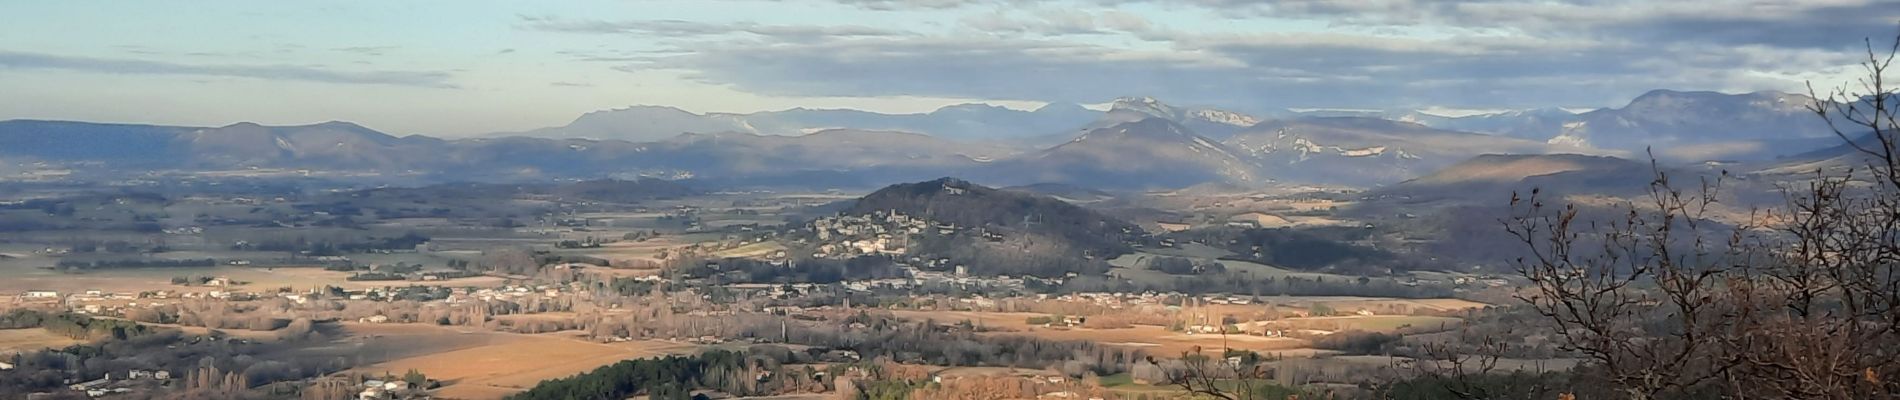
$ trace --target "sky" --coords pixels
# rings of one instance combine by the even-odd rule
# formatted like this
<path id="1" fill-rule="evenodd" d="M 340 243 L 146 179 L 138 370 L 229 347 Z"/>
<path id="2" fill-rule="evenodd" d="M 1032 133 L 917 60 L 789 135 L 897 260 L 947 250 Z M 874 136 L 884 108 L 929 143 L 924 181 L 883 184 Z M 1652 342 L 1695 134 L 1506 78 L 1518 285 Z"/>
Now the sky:
<path id="1" fill-rule="evenodd" d="M 748 112 L 794 108 L 852 108 L 883 112 L 925 112 L 945 105 L 978 102 L 1029 110 L 1049 102 L 1097 104 L 1119 96 L 1153 96 L 1168 102 L 1256 112 L 1295 108 L 1487 110 L 1545 107 L 1610 108 L 1652 89 L 1743 91 L 1804 91 L 1807 80 L 1825 89 L 1853 76 L 1865 55 L 1865 39 L 1888 44 L 1900 30 L 1900 0 L 1713 1 L 1481 0 L 775 0 L 379 1 L 0 1 L 0 119 L 52 119 L 207 126 L 247 121 L 278 125 L 347 120 L 391 133 L 467 136 L 561 125 L 586 112 L 635 105 L 669 105 L 696 112 Z"/>

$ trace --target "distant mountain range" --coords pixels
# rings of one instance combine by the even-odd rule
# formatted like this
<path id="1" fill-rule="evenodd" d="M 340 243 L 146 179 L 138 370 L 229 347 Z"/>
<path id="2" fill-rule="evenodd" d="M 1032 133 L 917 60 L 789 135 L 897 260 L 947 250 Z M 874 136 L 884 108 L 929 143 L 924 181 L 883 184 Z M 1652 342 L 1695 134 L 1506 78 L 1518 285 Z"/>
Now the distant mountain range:
<path id="1" fill-rule="evenodd" d="M 1126 188 L 1181 187 L 1210 182 L 1218 182 L 1247 185 L 1265 182 L 1258 164 L 1222 143 L 1200 135 L 1173 121 L 1151 117 L 1090 130 L 1065 143 L 1006 161 L 983 176 L 992 181 L 1027 178 L 1031 182 L 1085 183 L 1091 186 Z"/>
<path id="2" fill-rule="evenodd" d="M 1620 150 L 1637 153 L 1654 148 L 1658 157 L 1678 161 L 1770 159 L 1832 144 L 1834 137 L 1825 122 L 1808 110 L 1814 99 L 1804 95 L 1768 91 L 1740 94 L 1694 91 L 1654 90 L 1639 96 L 1621 108 L 1605 108 L 1574 115 L 1560 109 L 1539 109 L 1452 118 L 1413 114 L 1398 117 L 1438 128 L 1505 135 L 1562 144 Z"/>
<path id="3" fill-rule="evenodd" d="M 1099 113 L 1075 104 L 1055 103 L 1030 112 L 982 104 L 967 104 L 947 106 L 929 113 L 911 114 L 887 114 L 845 109 L 796 109 L 746 114 L 716 113 L 699 114 L 665 106 L 640 106 L 587 113 L 566 125 L 523 132 L 499 133 L 492 136 L 518 136 L 639 141 L 658 141 L 685 133 L 733 133 L 793 136 L 837 128 L 896 131 L 926 134 L 951 140 L 1004 142 L 1058 134 L 1094 119 Z"/>
<path id="4" fill-rule="evenodd" d="M 1444 130 L 1419 124 L 1364 117 L 1325 117 L 1269 121 L 1251 127 L 1229 139 L 1227 144 L 1258 160 L 1278 177 L 1297 181 L 1370 185 L 1391 183 L 1409 179 L 1482 154 L 1599 153 L 1603 151 L 1584 147 L 1557 145 L 1510 137 Z"/>
<path id="5" fill-rule="evenodd" d="M 565 126 L 496 137 L 457 139 L 390 135 L 344 121 L 286 127 L 242 123 L 219 127 L 185 127 L 26 120 L 0 121 L 0 157 L 18 170 L 36 162 L 98 173 L 286 170 L 353 173 L 422 182 L 619 178 L 695 179 L 721 184 L 862 187 L 955 174 L 998 185 L 1053 183 L 1112 189 L 1168 189 L 1211 183 L 1244 187 L 1286 182 L 1379 186 L 1419 177 L 1480 155 L 1572 153 L 1642 157 L 1641 149 L 1656 143 L 1658 156 L 1671 161 L 1748 157 L 1759 161 L 1833 145 L 1824 125 L 1801 109 L 1805 97 L 1767 92 L 1740 95 L 1655 91 L 1621 107 L 1576 114 L 1550 109 L 1451 118 L 1419 113 L 1322 117 L 1320 111 L 1267 118 L 1217 108 L 1174 106 L 1152 98 L 1134 97 L 1115 99 L 1104 112 L 1069 104 L 1053 104 L 1031 112 L 983 105 L 957 105 L 922 114 L 882 114 L 851 110 L 793 110 L 748 114 L 696 114 L 672 108 L 647 106 L 590 113 Z"/>
<path id="6" fill-rule="evenodd" d="M 1790 148 L 1804 150 L 1823 145 L 1828 133 L 1826 126 L 1804 108 L 1813 101 L 1805 95 L 1771 92 L 1734 94 L 1700 91 L 1657 90 L 1642 94 L 1623 107 L 1575 113 L 1559 108 L 1542 108 L 1453 117 L 1415 111 L 1339 110 L 1276 111 L 1263 116 L 1209 107 L 1174 106 L 1149 97 L 1125 97 L 1112 100 L 1106 112 L 1090 110 L 1077 104 L 1055 103 L 1030 112 L 980 104 L 951 105 L 926 114 L 887 114 L 845 109 L 795 109 L 745 114 L 716 113 L 698 114 L 663 106 L 640 106 L 589 113 L 564 126 L 495 135 L 518 136 L 658 141 L 683 133 L 746 133 L 764 135 L 799 135 L 832 128 L 902 131 L 961 141 L 979 141 L 1015 145 L 1043 145 L 1059 143 L 1081 132 L 1151 117 L 1171 120 L 1211 139 L 1222 140 L 1265 121 L 1337 117 L 1377 118 L 1417 124 L 1445 130 L 1492 134 L 1580 147 L 1593 147 L 1638 153 L 1654 147 L 1670 150 L 1658 156 L 1681 161 L 1712 159 L 1764 159 L 1791 154 Z"/>

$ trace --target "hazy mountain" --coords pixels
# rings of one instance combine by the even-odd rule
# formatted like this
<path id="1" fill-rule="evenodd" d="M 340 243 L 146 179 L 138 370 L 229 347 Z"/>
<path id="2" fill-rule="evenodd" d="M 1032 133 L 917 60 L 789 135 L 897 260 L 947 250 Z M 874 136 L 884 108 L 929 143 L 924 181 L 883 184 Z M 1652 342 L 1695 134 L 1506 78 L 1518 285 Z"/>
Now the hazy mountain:
<path id="1" fill-rule="evenodd" d="M 175 148 L 173 141 L 179 134 L 200 128 L 125 124 L 112 124 L 60 121 L 24 120 L 0 121 L 0 154 L 17 158 L 57 161 L 81 161 L 114 160 L 119 164 L 128 166 L 173 163 L 186 154 L 181 149 Z"/>
<path id="2" fill-rule="evenodd" d="M 1818 138 L 1832 136 L 1825 123 L 1805 109 L 1813 99 L 1803 95 L 1767 91 L 1742 94 L 1656 90 L 1637 97 L 1624 107 L 1601 109 L 1581 114 L 1550 139 L 1554 143 L 1588 144 L 1595 147 L 1631 150 L 1640 150 L 1646 147 L 1669 147 L 1726 143 Z M 1797 149 L 1782 154 L 1806 150 Z"/>
<path id="3" fill-rule="evenodd" d="M 1805 109 L 1813 100 L 1808 96 L 1770 91 L 1736 94 L 1701 91 L 1654 90 L 1639 96 L 1622 108 L 1605 108 L 1577 114 L 1559 108 L 1542 108 L 1458 117 L 1447 117 L 1418 112 L 1377 113 L 1377 117 L 1421 124 L 1442 129 L 1502 135 L 1579 146 L 1621 150 L 1632 153 L 1654 150 L 1657 157 L 1668 161 L 1687 162 L 1710 160 L 1765 160 L 1794 154 L 1827 146 L 1832 136 L 1823 122 Z"/>
<path id="4" fill-rule="evenodd" d="M 1101 114 L 1072 103 L 1053 103 L 1031 112 L 981 104 L 965 104 L 946 106 L 929 113 L 907 114 L 888 114 L 846 109 L 794 109 L 746 114 L 715 113 L 699 114 L 663 106 L 640 106 L 587 113 L 565 126 L 538 129 L 525 132 L 499 134 L 551 138 L 615 139 L 633 141 L 659 141 L 684 133 L 743 133 L 765 135 L 795 136 L 830 129 L 890 130 L 925 134 L 953 140 L 1007 142 L 1064 131 L 1083 124 Z"/>
<path id="5" fill-rule="evenodd" d="M 1242 129 L 1259 123 L 1260 119 L 1248 114 L 1205 107 L 1178 107 L 1166 104 L 1154 98 L 1148 97 L 1124 97 L 1113 100 L 1109 111 L 1101 121 L 1131 122 L 1150 117 L 1166 119 L 1182 125 L 1195 132 L 1212 138 L 1223 139 Z"/>
<path id="6" fill-rule="evenodd" d="M 1839 137 L 1832 138 L 1832 145 L 1815 150 L 1787 156 L 1770 162 L 1759 163 L 1754 169 L 1756 174 L 1779 175 L 1811 175 L 1800 178 L 1811 178 L 1816 171 L 1825 170 L 1832 172 L 1842 172 L 1851 168 L 1862 173 L 1857 174 L 1864 178 L 1866 169 L 1871 163 L 1878 166 L 1878 158 L 1863 151 L 1863 149 L 1877 151 L 1884 146 L 1872 133 L 1866 133 L 1857 137 L 1853 144 L 1842 141 Z"/>
<path id="7" fill-rule="evenodd" d="M 1456 147 L 1452 152 L 1464 157 L 1477 152 L 1543 152 L 1546 145 L 1493 136 L 1435 131 L 1415 125 L 1376 120 L 1271 121 L 1248 129 L 1251 133 L 1226 144 L 1200 135 L 1180 123 L 1125 109 L 1108 113 L 1109 117 L 1142 119 L 1091 129 L 1061 144 L 1023 153 L 1006 146 L 980 144 L 906 132 L 834 129 L 794 136 L 737 133 L 683 134 L 652 142 L 514 137 L 443 140 L 422 136 L 396 137 L 353 124 L 338 122 L 299 126 L 269 126 L 247 123 L 211 128 L 14 121 L 0 123 L 1 156 L 96 164 L 103 171 L 124 171 L 129 167 L 187 172 L 268 168 L 365 173 L 426 181 L 524 181 L 555 178 L 649 177 L 708 180 L 741 185 L 863 186 L 959 173 L 1001 183 L 1070 183 L 1096 187 L 1134 189 L 1177 188 L 1210 183 L 1249 187 L 1279 178 L 1371 184 L 1390 183 L 1413 177 L 1441 156 L 1435 148 Z M 1289 133 L 1260 142 L 1258 130 Z M 135 144 L 130 146 L 93 146 L 94 142 Z"/>
<path id="8" fill-rule="evenodd" d="M 398 137 L 346 122 L 281 127 L 242 123 L 219 127 L 182 127 L 25 120 L 0 122 L 0 157 L 17 164 L 44 162 L 122 177 L 129 171 L 192 171 L 278 169 L 272 173 L 352 173 L 430 181 L 463 180 L 508 181 L 559 178 L 649 177 L 708 179 L 737 184 L 860 186 L 954 174 L 1007 184 L 1064 183 L 1119 189 L 1177 188 L 1207 184 L 1247 187 L 1278 180 L 1372 186 L 1409 180 L 1480 154 L 1586 153 L 1631 156 L 1647 145 L 1663 160 L 1765 160 L 1831 144 L 1836 140 L 1803 108 L 1806 97 L 1768 92 L 1734 95 L 1705 92 L 1654 91 L 1622 107 L 1569 116 L 1563 110 L 1543 109 L 1453 118 L 1412 112 L 1395 117 L 1420 123 L 1361 117 L 1312 117 L 1312 112 L 1271 120 L 1215 108 L 1174 106 L 1146 96 L 1116 99 L 1104 113 L 1073 104 L 1051 104 L 1031 112 L 969 103 L 918 114 L 883 114 L 860 111 L 795 109 L 751 114 L 697 114 L 673 108 L 646 106 L 590 113 L 563 127 L 538 130 L 524 136 L 445 140 L 421 136 Z M 1561 119 L 1565 134 L 1537 135 Z M 640 140 L 580 139 L 574 137 L 636 138 Z"/>
<path id="9" fill-rule="evenodd" d="M 1547 140 L 1562 132 L 1564 124 L 1577 118 L 1577 114 L 1560 108 L 1539 108 L 1454 117 L 1441 116 L 1420 112 L 1411 112 L 1398 115 L 1392 119 L 1400 121 L 1416 123 L 1440 129 L 1492 134 L 1539 140 Z"/>
<path id="10" fill-rule="evenodd" d="M 296 126 L 264 126 L 247 122 L 212 128 L 17 120 L 0 122 L 0 153 L 59 161 L 105 162 L 121 166 L 162 166 L 204 168 L 297 167 L 336 169 L 403 168 L 416 164 L 412 157 L 429 153 L 420 149 L 441 145 L 441 141 L 424 137 L 399 138 L 346 122 L 333 122 Z"/>
<path id="11" fill-rule="evenodd" d="M 253 123 L 240 123 L 222 127 L 198 129 L 177 136 L 175 144 L 194 156 L 189 160 L 192 164 L 205 167 L 299 167 L 341 169 L 406 169 L 416 167 L 418 163 L 412 157 L 429 154 L 428 149 L 441 146 L 439 140 L 422 137 L 411 139 L 399 138 L 351 123 L 333 122 L 299 126 L 265 126 Z"/>
<path id="12" fill-rule="evenodd" d="M 1514 138 L 1438 129 L 1418 124 L 1363 117 L 1327 117 L 1268 121 L 1249 128 L 1226 141 L 1227 145 L 1258 161 L 1272 178 L 1306 182 L 1363 185 L 1389 184 L 1416 177 L 1480 154 L 1493 153 L 1537 154 L 1553 152 L 1573 152 L 1587 150 Z"/>
<path id="13" fill-rule="evenodd" d="M 815 171 L 852 175 L 865 182 L 887 182 L 893 180 L 912 180 L 977 167 L 1012 154 L 1011 150 L 1000 147 L 949 141 L 925 135 L 900 132 L 835 129 L 799 136 L 786 136 L 735 134 L 686 134 L 666 141 L 640 144 L 632 150 L 638 154 L 625 155 L 638 159 L 641 166 L 655 171 L 670 170 L 682 173 L 674 176 L 712 178 L 794 176 Z"/>
<path id="14" fill-rule="evenodd" d="M 1263 183 L 1255 163 L 1219 142 L 1200 135 L 1173 121 L 1161 118 L 1148 118 L 1090 130 L 1065 143 L 1001 163 L 987 170 L 995 182 L 1048 182 L 1077 184 L 1094 187 L 1123 188 L 1175 188 L 1210 182 L 1253 184 Z"/>
<path id="15" fill-rule="evenodd" d="M 710 114 L 698 114 L 672 107 L 658 106 L 635 106 L 626 108 L 588 112 L 563 127 L 543 128 L 525 132 L 504 134 L 546 138 L 614 139 L 633 141 L 658 141 L 684 133 L 760 133 L 757 129 L 748 125 L 743 115 L 714 113 Z"/>
<path id="16" fill-rule="evenodd" d="M 506 181 L 558 178 L 648 177 L 712 179 L 737 183 L 771 183 L 845 185 L 875 185 L 896 180 L 913 180 L 973 168 L 1011 156 L 1013 150 L 997 146 L 956 142 L 913 133 L 838 129 L 797 136 L 760 135 L 736 133 L 678 135 L 654 142 L 516 137 L 446 140 L 417 136 L 399 138 L 354 124 L 337 122 L 298 126 L 265 126 L 247 122 L 214 128 L 204 128 L 38 121 L 0 121 L 0 156 L 92 166 L 121 173 L 159 170 L 190 171 L 245 170 L 255 168 L 289 168 L 328 172 L 363 172 L 439 181 L 471 180 Z"/>
<path id="17" fill-rule="evenodd" d="M 621 203 L 629 203 L 655 199 L 677 198 L 702 193 L 677 182 L 654 179 L 620 180 L 602 179 L 573 182 L 551 183 L 509 184 L 461 182 L 414 187 L 385 187 L 341 192 L 327 195 L 324 201 L 349 201 L 368 206 L 387 205 L 412 206 L 421 202 L 452 200 L 462 202 L 480 202 L 499 203 L 517 200 L 537 200 L 556 199 L 566 201 L 587 201 Z"/>

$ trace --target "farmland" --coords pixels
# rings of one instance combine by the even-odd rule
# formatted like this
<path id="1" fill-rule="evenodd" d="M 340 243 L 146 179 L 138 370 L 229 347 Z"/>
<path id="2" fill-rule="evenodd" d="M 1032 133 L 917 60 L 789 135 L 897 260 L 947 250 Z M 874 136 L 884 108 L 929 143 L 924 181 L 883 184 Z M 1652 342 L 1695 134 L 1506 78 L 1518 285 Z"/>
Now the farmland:
<path id="1" fill-rule="evenodd" d="M 566 377 L 626 359 L 692 352 L 694 346 L 675 342 L 653 341 L 605 344 L 587 341 L 564 333 L 529 335 L 488 332 L 462 331 L 450 328 L 402 326 L 358 326 L 352 328 L 356 335 L 374 337 L 394 336 L 407 340 L 434 340 L 441 338 L 460 343 L 419 354 L 410 354 L 358 368 L 353 372 L 373 375 L 398 374 L 414 369 L 444 383 L 444 387 L 434 393 L 437 397 L 455 399 L 497 399 L 532 386 L 543 380 Z"/>
<path id="2" fill-rule="evenodd" d="M 12 329 L 0 330 L 0 354 L 63 347 L 81 343 L 80 341 L 63 336 L 54 334 L 43 329 L 35 328 L 31 329 Z"/>

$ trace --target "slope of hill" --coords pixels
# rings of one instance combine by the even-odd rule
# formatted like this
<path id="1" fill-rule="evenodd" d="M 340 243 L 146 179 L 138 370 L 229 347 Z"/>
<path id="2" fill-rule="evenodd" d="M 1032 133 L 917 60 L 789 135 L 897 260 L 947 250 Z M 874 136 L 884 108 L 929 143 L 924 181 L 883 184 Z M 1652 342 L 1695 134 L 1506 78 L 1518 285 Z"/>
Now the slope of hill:
<path id="1" fill-rule="evenodd" d="M 851 215 L 870 215 L 874 213 L 893 211 L 967 229 L 978 228 L 998 233 L 1014 243 L 1051 250 L 1056 254 L 1104 256 L 1128 251 L 1128 243 L 1143 235 L 1143 231 L 1136 225 L 1055 198 L 982 186 L 954 178 L 941 178 L 929 181 L 888 186 L 858 199 L 845 213 Z"/>
<path id="2" fill-rule="evenodd" d="M 1100 190 L 1068 184 L 1054 183 L 1036 183 L 1025 185 L 1014 186 L 1003 188 L 1006 190 L 1053 197 L 1062 200 L 1079 204 L 1093 203 L 1115 199 L 1115 194 Z"/>
<path id="3" fill-rule="evenodd" d="M 1769 162 L 1760 163 L 1753 168 L 1754 174 L 1771 175 L 1804 175 L 1822 171 L 1838 172 L 1849 169 L 1861 170 L 1867 168 L 1870 162 L 1877 162 L 1875 157 L 1862 151 L 1862 149 L 1877 151 L 1884 145 L 1871 133 L 1865 133 L 1858 136 L 1852 144 L 1843 141 L 1837 137 L 1833 139 L 1832 146 L 1788 156 Z"/>
<path id="4" fill-rule="evenodd" d="M 1065 143 L 1003 163 L 987 170 L 988 175 L 1002 182 L 1044 182 L 1067 183 L 1100 188 L 1175 188 L 1210 182 L 1257 184 L 1265 180 L 1258 175 L 1258 165 L 1225 145 L 1200 135 L 1175 122 L 1160 118 L 1147 118 L 1090 130 Z"/>
<path id="5" fill-rule="evenodd" d="M 1439 186 L 1480 183 L 1514 182 L 1535 176 L 1582 170 L 1616 168 L 1642 165 L 1634 161 L 1613 157 L 1570 154 L 1528 155 L 1484 154 L 1421 177 L 1403 182 L 1400 185 L 1428 185 Z"/>
<path id="6" fill-rule="evenodd" d="M 1525 192 L 1532 188 L 1562 193 L 1593 194 L 1627 194 L 1645 187 L 1653 173 L 1652 167 L 1645 163 L 1615 157 L 1569 154 L 1524 155 L 1484 154 L 1420 177 L 1373 192 L 1374 196 L 1404 197 L 1416 200 L 1473 198 L 1495 200 L 1514 192 Z"/>

